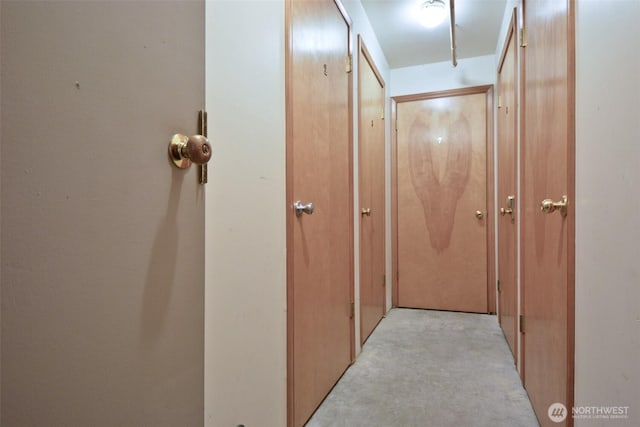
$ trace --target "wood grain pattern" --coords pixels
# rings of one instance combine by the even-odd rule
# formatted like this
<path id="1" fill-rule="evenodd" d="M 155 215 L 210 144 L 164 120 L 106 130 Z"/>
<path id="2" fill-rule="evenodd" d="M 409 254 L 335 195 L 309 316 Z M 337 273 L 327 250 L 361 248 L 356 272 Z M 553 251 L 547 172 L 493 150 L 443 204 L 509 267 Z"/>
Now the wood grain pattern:
<path id="1" fill-rule="evenodd" d="M 522 306 L 526 324 L 523 340 L 524 383 L 539 420 L 543 426 L 560 425 L 572 425 L 573 420 L 570 416 L 561 424 L 553 423 L 547 415 L 547 409 L 553 402 L 562 402 L 569 408 L 573 406 L 574 314 L 574 210 L 572 206 L 574 198 L 574 165 L 575 159 L 574 112 L 575 108 L 574 81 L 574 1 L 537 0 L 524 3 L 524 25 L 527 31 L 528 43 L 525 49 L 524 98 L 522 160 L 522 223 L 521 228 Z M 545 214 L 540 210 L 540 202 L 548 197 L 558 201 L 564 193 L 569 197 L 568 217 L 563 218 L 559 213 Z"/>
<path id="2" fill-rule="evenodd" d="M 497 168 L 498 180 L 498 205 L 503 208 L 507 208 L 507 200 L 508 196 L 514 196 L 516 201 L 513 209 L 515 218 L 519 207 L 519 198 L 517 192 L 516 162 L 517 136 L 517 116 L 519 111 L 517 101 L 517 66 L 515 29 L 516 25 L 516 16 L 514 12 L 508 32 L 503 53 L 498 71 L 498 91 L 501 101 L 498 110 L 497 122 L 498 130 L 498 164 Z M 517 224 L 512 219 L 512 215 L 498 216 L 498 277 L 500 281 L 499 304 L 499 322 L 516 361 L 517 359 L 518 324 L 517 309 L 517 234 Z"/>
<path id="3" fill-rule="evenodd" d="M 350 50 L 350 27 L 337 4 L 329 0 L 317 1 L 289 0 L 287 4 L 287 36 L 289 45 L 287 55 L 287 200 L 290 207 L 297 200 L 314 203 L 314 214 L 297 217 L 291 208 L 287 219 L 288 249 L 288 424 L 293 427 L 303 425 L 352 361 L 353 320 L 349 318 L 353 291 L 352 148 L 351 75 L 345 71 L 345 60 Z"/>
<path id="4" fill-rule="evenodd" d="M 398 287 L 398 306 L 479 312 L 487 312 L 487 254 L 486 217 L 479 221 L 475 216 L 476 209 L 486 213 L 486 166 L 487 88 L 481 93 L 399 102 L 397 108 L 397 207 L 398 246 L 397 259 L 400 277 Z"/>
<path id="5" fill-rule="evenodd" d="M 359 205 L 361 209 L 370 209 L 370 216 L 360 215 L 360 334 L 362 344 L 385 314 L 385 294 L 384 279 L 386 263 L 385 258 L 385 158 L 384 111 L 385 95 L 384 82 L 373 61 L 362 39 L 359 37 L 358 79 L 359 117 Z"/>

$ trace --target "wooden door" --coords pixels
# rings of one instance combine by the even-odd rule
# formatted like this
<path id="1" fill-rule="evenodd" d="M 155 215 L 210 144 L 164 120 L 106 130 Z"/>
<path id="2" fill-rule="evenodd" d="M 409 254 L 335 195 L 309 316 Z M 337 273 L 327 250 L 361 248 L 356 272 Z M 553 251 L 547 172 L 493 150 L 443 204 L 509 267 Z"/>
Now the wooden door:
<path id="1" fill-rule="evenodd" d="M 517 86 L 516 38 L 514 37 L 516 25 L 516 17 L 514 13 L 507 35 L 505 46 L 498 70 L 497 144 L 497 171 L 498 181 L 497 196 L 499 211 L 497 232 L 498 236 L 498 294 L 499 306 L 498 315 L 500 324 L 515 360 L 517 360 L 517 294 L 517 226 L 516 222 L 518 205 L 516 167 L 517 143 L 517 122 L 518 112 L 517 95 L 518 91 Z"/>
<path id="2" fill-rule="evenodd" d="M 477 312 L 487 312 L 487 200 L 486 181 L 487 175 L 486 154 L 487 150 L 488 92 L 490 87 L 482 87 L 397 99 L 397 234 L 398 306 L 407 307 Z"/>
<path id="3" fill-rule="evenodd" d="M 302 426 L 328 393 L 352 360 L 352 352 L 353 230 L 351 114 L 351 75 L 345 66 L 350 47 L 350 25 L 336 3 L 332 0 L 287 2 L 289 48 L 287 59 L 287 187 L 289 210 L 288 219 L 288 313 L 289 425 Z M 293 206 L 296 201 L 313 204 L 313 212 L 296 214 Z"/>
<path id="4" fill-rule="evenodd" d="M 178 171 L 168 160 L 168 145 L 173 133 L 196 134 L 198 110 L 204 106 L 204 2 L 2 2 L 2 351 L 2 425 L 199 426 L 204 424 L 203 374 L 204 341 L 204 189 L 198 182 L 198 167 Z"/>
<path id="5" fill-rule="evenodd" d="M 526 46 L 522 51 L 524 56 L 524 98 L 522 160 L 522 202 L 521 249 L 524 331 L 522 338 L 524 383 L 541 425 L 572 425 L 571 414 L 562 424 L 553 422 L 547 414 L 549 406 L 554 403 L 563 403 L 570 413 L 573 404 L 574 316 L 574 177 L 574 99 L 574 1 L 536 0 L 524 3 L 524 27 L 527 35 Z M 568 196 L 568 208 L 565 217 L 561 209 L 548 213 L 541 212 L 541 202 L 548 198 L 558 203 L 564 195 Z"/>
<path id="6" fill-rule="evenodd" d="M 384 315 L 385 306 L 385 160 L 384 107 L 385 103 L 384 82 L 363 41 L 359 38 L 358 84 L 359 108 L 359 196 L 360 218 L 360 332 L 362 344 L 364 342 Z"/>

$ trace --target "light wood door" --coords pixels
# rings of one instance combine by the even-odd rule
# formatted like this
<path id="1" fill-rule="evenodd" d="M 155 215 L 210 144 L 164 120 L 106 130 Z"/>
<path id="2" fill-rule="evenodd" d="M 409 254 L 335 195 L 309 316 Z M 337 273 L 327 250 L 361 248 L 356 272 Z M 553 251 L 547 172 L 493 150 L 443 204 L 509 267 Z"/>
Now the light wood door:
<path id="1" fill-rule="evenodd" d="M 362 344 L 364 342 L 384 315 L 385 305 L 385 164 L 384 105 L 385 101 L 384 82 L 362 40 L 359 38 L 358 86 L 359 104 L 359 196 L 360 218 L 360 331 Z"/>
<path id="2" fill-rule="evenodd" d="M 517 75 L 515 25 L 515 13 L 508 32 L 504 51 L 498 71 L 497 144 L 497 172 L 498 180 L 497 197 L 499 213 L 497 230 L 498 238 L 498 294 L 499 306 L 498 315 L 500 324 L 513 355 L 517 360 L 517 264 L 517 226 L 516 222 L 518 205 L 516 168 L 517 142 L 517 118 L 518 114 L 517 93 Z"/>
<path id="3" fill-rule="evenodd" d="M 203 373 L 204 341 L 204 189 L 198 182 L 198 167 L 178 171 L 169 161 L 167 148 L 173 133 L 196 134 L 198 110 L 204 107 L 204 2 L 18 2 L 2 2 L 2 307 L 2 425 L 149 426 L 201 426 L 204 422 Z"/>
<path id="4" fill-rule="evenodd" d="M 289 209 L 288 220 L 288 251 L 289 425 L 302 426 L 328 393 L 352 360 L 352 331 L 351 306 L 353 286 L 353 255 L 352 146 L 350 133 L 351 113 L 351 77 L 345 66 L 349 48 L 349 25 L 335 3 L 331 0 L 317 1 L 288 1 L 289 43 L 288 61 L 287 126 L 287 186 Z M 293 206 L 296 201 L 313 204 L 313 213 L 295 214 Z"/>
<path id="5" fill-rule="evenodd" d="M 398 306 L 407 307 L 477 312 L 487 312 L 487 260 L 486 211 L 487 87 L 479 93 L 454 92 L 431 98 L 397 102 L 397 220 Z"/>
<path id="6" fill-rule="evenodd" d="M 523 341 L 523 358 L 524 384 L 540 423 L 544 426 L 573 424 L 571 415 L 562 423 L 554 423 L 547 414 L 550 405 L 557 402 L 564 404 L 570 413 L 573 404 L 574 316 L 574 213 L 573 205 L 574 187 L 574 73 L 574 30 L 573 1 L 537 0 L 524 2 L 524 24 L 527 34 L 527 45 L 523 50 L 525 67 L 524 86 L 524 137 L 522 147 L 522 203 L 521 250 L 524 328 Z M 563 216 L 560 210 L 546 214 L 540 210 L 543 199 L 560 200 L 563 195 L 568 195 L 568 216 Z"/>

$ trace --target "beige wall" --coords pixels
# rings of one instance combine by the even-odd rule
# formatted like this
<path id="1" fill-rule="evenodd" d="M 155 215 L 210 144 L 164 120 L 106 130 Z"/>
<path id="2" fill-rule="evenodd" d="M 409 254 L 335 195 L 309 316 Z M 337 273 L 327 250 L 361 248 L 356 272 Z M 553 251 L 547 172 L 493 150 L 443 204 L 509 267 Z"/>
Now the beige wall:
<path id="1" fill-rule="evenodd" d="M 493 54 L 478 57 L 466 58 L 458 60 L 458 66 L 454 68 L 449 61 L 399 68 L 391 70 L 391 96 L 397 96 L 446 90 L 481 85 L 494 84 L 496 80 L 496 58 Z"/>
<path id="2" fill-rule="evenodd" d="M 600 420 L 576 420 L 575 426 L 617 425 L 640 426 L 640 264 L 638 260 L 640 232 L 637 222 L 640 217 L 640 61 L 636 44 L 629 41 L 640 40 L 640 3 L 636 1 L 615 1 L 615 5 L 592 0 L 578 0 L 576 7 L 576 314 L 575 404 L 579 406 L 630 406 L 628 419 L 612 421 Z"/>
<path id="3" fill-rule="evenodd" d="M 206 235 L 205 422 L 207 426 L 286 426 L 286 272 L 285 139 L 284 0 L 260 1 L 213 0 L 206 3 L 206 105 L 209 115 L 209 136 L 213 146 L 214 158 L 210 165 L 206 199 Z"/>

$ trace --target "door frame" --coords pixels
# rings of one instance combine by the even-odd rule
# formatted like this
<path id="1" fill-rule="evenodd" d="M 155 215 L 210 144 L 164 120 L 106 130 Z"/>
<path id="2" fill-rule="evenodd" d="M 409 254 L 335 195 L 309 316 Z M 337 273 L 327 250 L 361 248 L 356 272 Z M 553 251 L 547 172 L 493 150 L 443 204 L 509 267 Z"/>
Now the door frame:
<path id="1" fill-rule="evenodd" d="M 293 254 L 289 249 L 293 247 L 293 234 L 295 219 L 288 201 L 293 200 L 293 184 L 294 178 L 291 173 L 293 169 L 293 129 L 291 125 L 293 117 L 292 92 L 293 85 L 292 32 L 293 0 L 285 0 L 285 70 L 286 148 L 285 152 L 286 160 L 286 243 L 287 247 L 286 256 L 287 271 L 286 276 L 287 345 L 286 350 L 287 358 L 286 377 L 287 391 L 287 426 L 293 426 L 294 420 L 294 353 L 294 334 L 293 261 Z M 353 142 L 354 138 L 353 111 L 353 69 L 348 74 L 348 119 L 349 181 L 348 185 L 349 199 L 349 213 L 354 213 L 354 163 Z M 355 277 L 354 256 L 354 222 L 351 215 L 349 221 L 349 236 L 350 270 L 349 290 L 350 304 L 354 304 Z M 344 20 L 347 27 L 347 49 L 349 58 L 353 58 L 353 23 L 346 10 L 341 0 L 332 0 Z M 350 319 L 350 356 L 352 364 L 355 359 L 355 317 L 352 310 L 352 315 Z"/>
<path id="2" fill-rule="evenodd" d="M 357 36 L 358 44 L 358 115 L 358 129 L 360 129 L 362 111 L 360 102 L 362 97 L 360 77 L 360 59 L 362 58 L 368 63 L 381 86 L 383 94 L 383 101 L 381 107 L 384 120 L 386 93 L 386 87 L 384 79 L 367 47 L 361 34 Z M 360 331 L 360 344 L 363 345 L 366 338 L 363 338 L 362 321 L 361 298 L 358 302 L 360 307 L 359 325 Z M 362 165 L 362 138 L 359 132 L 358 137 L 358 166 Z M 381 319 L 387 311 L 386 284 L 385 285 L 383 295 Z M 355 212 L 358 219 L 358 226 L 360 231 L 359 238 L 361 241 L 361 231 L 362 217 L 359 212 Z M 358 169 L 358 189 L 361 190 L 362 173 L 360 166 Z M 384 251 L 385 265 L 386 267 L 386 236 L 384 236 L 385 246 Z M 383 193 L 384 203 L 386 206 L 386 189 L 383 187 Z M 385 212 L 383 212 L 383 225 L 386 224 Z M 383 129 L 383 145 L 387 145 L 384 139 L 385 134 Z M 359 282 L 357 287 L 361 288 L 361 282 Z M 358 206 L 360 199 L 360 192 L 359 194 Z M 358 268 L 361 269 L 361 261 Z M 383 161 L 387 160 L 383 156 Z M 386 175 L 386 170 L 382 171 Z M 362 248 L 359 244 L 360 252 Z M 386 176 L 384 180 L 386 183 Z"/>
<path id="3" fill-rule="evenodd" d="M 391 138 L 391 245 L 392 253 L 391 257 L 392 267 L 392 307 L 397 307 L 398 303 L 398 223 L 397 176 L 397 103 L 432 99 L 437 98 L 478 94 L 486 94 L 486 186 L 487 228 L 486 232 L 487 268 L 487 301 L 488 313 L 494 314 L 496 311 L 495 244 L 495 195 L 494 152 L 495 148 L 494 117 L 494 84 L 476 86 L 417 94 L 397 96 L 391 98 L 391 117 L 393 126 Z"/>

